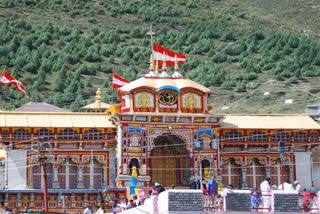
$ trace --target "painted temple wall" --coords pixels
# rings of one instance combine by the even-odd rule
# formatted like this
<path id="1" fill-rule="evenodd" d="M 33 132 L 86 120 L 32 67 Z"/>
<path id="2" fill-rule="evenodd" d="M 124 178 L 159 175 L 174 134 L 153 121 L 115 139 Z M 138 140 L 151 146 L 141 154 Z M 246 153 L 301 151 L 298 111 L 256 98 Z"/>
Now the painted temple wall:
<path id="1" fill-rule="evenodd" d="M 312 184 L 312 165 L 310 162 L 310 152 L 295 152 L 295 161 L 296 176 L 296 180 L 298 180 L 303 189 L 304 188 L 310 189 Z M 314 176 L 314 178 L 318 178 L 319 181 L 320 172 L 320 168 L 318 169 L 314 171 L 314 175 L 316 175 L 317 173 L 318 176 Z M 320 187 L 319 185 L 318 188 Z"/>
<path id="2" fill-rule="evenodd" d="M 18 190 L 22 190 L 26 189 L 27 185 L 26 177 L 27 171 L 27 160 L 26 162 L 27 155 L 27 151 L 25 150 L 12 150 L 8 152 L 8 189 L 14 190 L 14 189 Z"/>

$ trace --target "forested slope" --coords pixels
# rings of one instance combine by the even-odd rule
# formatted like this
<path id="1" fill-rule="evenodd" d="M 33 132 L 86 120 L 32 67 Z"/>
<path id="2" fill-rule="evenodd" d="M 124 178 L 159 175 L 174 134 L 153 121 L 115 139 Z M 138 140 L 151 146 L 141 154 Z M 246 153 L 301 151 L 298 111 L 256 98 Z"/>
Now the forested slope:
<path id="1" fill-rule="evenodd" d="M 308 28 L 308 34 L 299 30 L 300 23 L 295 24 L 287 17 L 279 18 L 279 22 L 266 16 L 264 11 L 253 2 L 234 4 L 238 1 L 171 0 L 157 1 L 153 0 L 113 1 L 98 0 L 94 1 L 84 0 L 3 0 L 0 4 L 0 68 L 5 68 L 25 85 L 30 95 L 30 99 L 25 97 L 10 86 L 1 86 L 0 97 L 0 108 L 11 109 L 29 101 L 43 101 L 75 111 L 93 99 L 97 86 L 102 88 L 104 102 L 111 102 L 111 75 L 112 70 L 132 81 L 147 72 L 150 53 L 150 39 L 146 33 L 152 23 L 156 42 L 170 49 L 187 55 L 187 60 L 180 69 L 185 76 L 214 90 L 210 100 L 217 112 L 272 113 L 303 112 L 306 105 L 319 101 L 320 51 L 320 42 L 317 36 L 317 25 Z M 293 99 L 293 105 L 284 105 L 284 99 Z"/>

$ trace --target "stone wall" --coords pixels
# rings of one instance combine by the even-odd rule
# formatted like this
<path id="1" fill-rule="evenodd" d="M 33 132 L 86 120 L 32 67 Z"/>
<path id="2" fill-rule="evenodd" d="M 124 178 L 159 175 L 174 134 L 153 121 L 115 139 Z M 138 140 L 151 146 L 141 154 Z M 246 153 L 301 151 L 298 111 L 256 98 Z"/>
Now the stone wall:
<path id="1" fill-rule="evenodd" d="M 277 190 L 272 192 L 273 196 L 273 202 L 274 212 L 299 212 L 300 210 L 298 202 L 298 193 L 295 191 L 287 191 Z"/>
<path id="2" fill-rule="evenodd" d="M 171 211 L 202 211 L 203 209 L 203 201 L 202 192 L 200 191 L 180 191 L 176 190 L 178 191 L 168 191 L 168 210 Z"/>
<path id="3" fill-rule="evenodd" d="M 233 190 L 235 191 L 230 191 L 225 193 L 225 207 L 227 212 L 230 211 L 242 211 L 251 212 L 251 206 L 252 208 L 251 201 L 251 191 L 249 190 L 239 190 L 241 191 Z"/>

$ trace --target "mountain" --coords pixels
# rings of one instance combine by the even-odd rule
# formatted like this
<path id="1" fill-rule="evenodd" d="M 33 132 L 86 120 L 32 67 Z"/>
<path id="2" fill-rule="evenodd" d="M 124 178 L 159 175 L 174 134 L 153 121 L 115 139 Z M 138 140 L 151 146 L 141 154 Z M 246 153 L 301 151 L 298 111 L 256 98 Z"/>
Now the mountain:
<path id="1" fill-rule="evenodd" d="M 214 112 L 261 113 L 298 113 L 305 112 L 306 105 L 319 102 L 320 88 L 319 84 L 320 68 L 319 12 L 320 7 L 316 0 L 285 0 L 281 1 L 271 0 L 266 1 L 256 0 L 167 0 L 160 1 L 150 0 L 91 0 L 3 0 L 0 4 L 0 68 L 7 68 L 12 75 L 24 83 L 31 98 L 27 98 L 10 86 L 1 86 L 0 97 L 0 108 L 11 110 L 30 101 L 38 102 L 42 101 L 75 111 L 93 100 L 96 88 L 102 88 L 104 102 L 110 103 L 116 100 L 112 98 L 111 81 L 112 70 L 132 81 L 147 72 L 150 53 L 150 39 L 147 33 L 151 24 L 155 33 L 154 41 L 172 51 L 187 54 L 187 61 L 179 68 L 185 76 L 214 90 L 208 102 L 214 106 Z M 292 104 L 285 104 L 285 100 L 292 100 Z"/>

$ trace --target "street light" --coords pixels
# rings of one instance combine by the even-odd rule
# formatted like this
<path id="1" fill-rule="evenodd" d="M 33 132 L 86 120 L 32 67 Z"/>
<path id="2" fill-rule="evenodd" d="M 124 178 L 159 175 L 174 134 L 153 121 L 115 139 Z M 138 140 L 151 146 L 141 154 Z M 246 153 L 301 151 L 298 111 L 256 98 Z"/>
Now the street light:
<path id="1" fill-rule="evenodd" d="M 201 151 L 204 147 L 204 140 L 202 139 L 196 139 L 194 143 L 195 147 L 195 150 L 199 152 L 199 156 L 200 168 L 200 180 L 201 190 L 203 190 L 202 179 L 202 170 L 201 155 Z"/>

